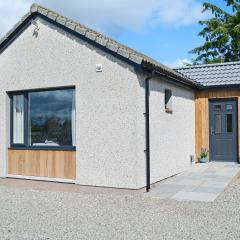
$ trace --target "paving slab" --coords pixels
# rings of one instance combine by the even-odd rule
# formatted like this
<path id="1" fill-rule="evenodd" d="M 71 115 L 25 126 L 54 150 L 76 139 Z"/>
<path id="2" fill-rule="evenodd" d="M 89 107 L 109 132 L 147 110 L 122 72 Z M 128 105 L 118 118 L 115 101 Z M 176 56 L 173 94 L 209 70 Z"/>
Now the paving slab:
<path id="1" fill-rule="evenodd" d="M 221 188 L 223 190 L 227 187 L 230 182 L 231 181 L 222 182 L 214 181 L 216 182 L 212 181 L 208 181 L 204 182 L 200 185 L 204 187 L 217 188 Z"/>
<path id="2" fill-rule="evenodd" d="M 194 165 L 184 172 L 162 181 L 156 185 L 149 193 L 145 193 L 145 197 L 150 197 L 162 199 L 172 199 L 180 201 L 194 201 L 213 202 L 225 189 L 240 171 L 240 165 L 236 163 L 212 162 L 210 163 L 202 164 L 198 164 Z"/>
<path id="3" fill-rule="evenodd" d="M 194 192 L 207 193 L 220 194 L 222 192 L 222 188 L 212 187 L 207 187 L 201 186 L 196 188 L 195 187 Z"/>
<path id="4" fill-rule="evenodd" d="M 217 198 L 218 194 L 211 193 L 193 192 L 188 192 L 180 191 L 178 192 L 171 198 L 180 201 L 195 201 L 210 202 L 214 201 Z"/>

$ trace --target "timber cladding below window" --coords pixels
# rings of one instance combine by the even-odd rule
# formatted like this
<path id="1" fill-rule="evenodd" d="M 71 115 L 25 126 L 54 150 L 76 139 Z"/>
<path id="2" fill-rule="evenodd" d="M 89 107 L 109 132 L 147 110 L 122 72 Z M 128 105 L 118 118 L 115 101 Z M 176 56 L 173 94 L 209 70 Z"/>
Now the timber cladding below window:
<path id="1" fill-rule="evenodd" d="M 207 90 L 197 91 L 195 97 L 196 95 L 195 108 L 195 136 L 196 140 L 195 144 L 196 144 L 195 148 L 196 152 L 196 159 L 198 159 L 201 151 L 201 148 L 208 148 L 209 150 L 209 99 L 224 98 L 228 98 L 237 97 L 238 99 L 238 125 L 240 126 L 240 106 L 239 102 L 240 98 L 240 90 L 234 89 L 214 89 L 210 90 Z M 239 154 L 240 152 L 240 140 L 239 142 Z M 238 136 L 240 136 L 240 132 L 239 131 Z"/>
<path id="2" fill-rule="evenodd" d="M 76 176 L 76 151 L 70 151 L 48 150 L 16 150 L 8 149 L 8 174 L 15 175 L 42 177 L 56 178 L 67 179 L 75 180 Z"/>

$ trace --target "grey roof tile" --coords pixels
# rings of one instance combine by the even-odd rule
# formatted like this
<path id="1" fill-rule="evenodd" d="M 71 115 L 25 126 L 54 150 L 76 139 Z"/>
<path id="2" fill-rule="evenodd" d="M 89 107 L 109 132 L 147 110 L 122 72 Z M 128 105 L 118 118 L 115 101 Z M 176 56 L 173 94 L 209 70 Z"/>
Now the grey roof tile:
<path id="1" fill-rule="evenodd" d="M 117 52 L 119 47 L 118 45 L 113 43 L 109 41 L 108 42 L 106 46 L 106 47 L 114 52 Z"/>
<path id="2" fill-rule="evenodd" d="M 208 87 L 221 85 L 233 85 L 240 84 L 240 62 L 231 62 L 227 63 L 211 64 L 206 64 L 193 66 L 178 68 L 174 69 L 184 75 L 195 81 L 203 86 Z"/>
<path id="3" fill-rule="evenodd" d="M 57 22 L 65 26 L 67 19 L 65 17 L 59 16 L 58 16 L 56 20 L 56 22 Z"/>
<path id="4" fill-rule="evenodd" d="M 142 60 L 143 59 L 139 56 L 133 53 L 130 53 L 129 58 L 130 60 L 138 64 L 141 64 Z"/>
<path id="5" fill-rule="evenodd" d="M 48 14 L 48 10 L 47 9 L 39 8 L 38 11 L 39 13 L 46 16 Z"/>
<path id="6" fill-rule="evenodd" d="M 97 37 L 99 34 L 97 34 L 94 32 L 90 31 L 86 31 L 86 35 L 85 36 L 89 39 L 95 41 Z"/>
<path id="7" fill-rule="evenodd" d="M 129 58 L 129 52 L 122 48 L 119 48 L 117 52 L 118 54 L 126 58 Z"/>
<path id="8" fill-rule="evenodd" d="M 33 14 L 33 12 L 37 12 L 38 10 L 38 5 L 36 4 L 32 4 L 31 8 L 30 6 L 30 10 Z"/>
<path id="9" fill-rule="evenodd" d="M 75 23 L 71 21 L 67 21 L 66 23 L 66 27 L 68 27 L 70 29 L 75 30 L 76 26 L 76 24 Z"/>
<path id="10" fill-rule="evenodd" d="M 108 39 L 101 36 L 97 36 L 96 41 L 97 43 L 103 46 L 106 46 L 108 41 Z"/>
<path id="11" fill-rule="evenodd" d="M 84 36 L 86 35 L 87 29 L 81 26 L 77 25 L 75 29 L 76 32 Z"/>
<path id="12" fill-rule="evenodd" d="M 105 36 L 91 29 L 84 26 L 77 22 L 63 16 L 56 12 L 41 6 L 37 4 L 33 4 L 30 9 L 30 12 L 26 15 L 29 16 L 33 13 L 39 13 L 56 22 L 73 30 L 77 33 L 103 46 L 136 64 L 140 65 L 145 68 L 149 69 L 151 71 L 155 71 L 158 73 L 164 74 L 164 76 L 170 77 L 174 81 L 178 81 L 185 84 L 195 87 L 199 87 L 199 84 L 193 81 L 188 77 L 177 72 L 168 67 L 137 51 L 117 42 L 112 39 Z M 10 40 L 12 33 L 18 28 L 15 26 L 19 26 L 23 23 L 22 19 L 18 24 L 13 27 L 9 35 L 4 36 L 0 41 L 0 48 L 6 41 Z"/>
<path id="13" fill-rule="evenodd" d="M 55 21 L 57 19 L 58 15 L 50 11 L 49 11 L 47 15 L 47 17 Z"/>

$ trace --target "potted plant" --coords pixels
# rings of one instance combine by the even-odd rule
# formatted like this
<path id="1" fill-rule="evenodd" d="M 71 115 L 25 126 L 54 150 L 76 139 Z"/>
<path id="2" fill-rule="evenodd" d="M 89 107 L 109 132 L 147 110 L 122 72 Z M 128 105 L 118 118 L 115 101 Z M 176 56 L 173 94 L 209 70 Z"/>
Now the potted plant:
<path id="1" fill-rule="evenodd" d="M 209 160 L 208 156 L 209 152 L 206 148 L 202 148 L 201 150 L 200 157 L 200 163 L 207 163 Z"/>

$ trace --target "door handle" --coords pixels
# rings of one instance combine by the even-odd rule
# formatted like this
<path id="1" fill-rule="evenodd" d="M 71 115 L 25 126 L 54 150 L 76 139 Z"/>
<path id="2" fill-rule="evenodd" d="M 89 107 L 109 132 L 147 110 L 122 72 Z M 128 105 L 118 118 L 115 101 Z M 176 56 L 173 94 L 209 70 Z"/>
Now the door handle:
<path id="1" fill-rule="evenodd" d="M 210 131 L 211 135 L 213 135 L 214 131 L 212 127 L 211 126 Z"/>

